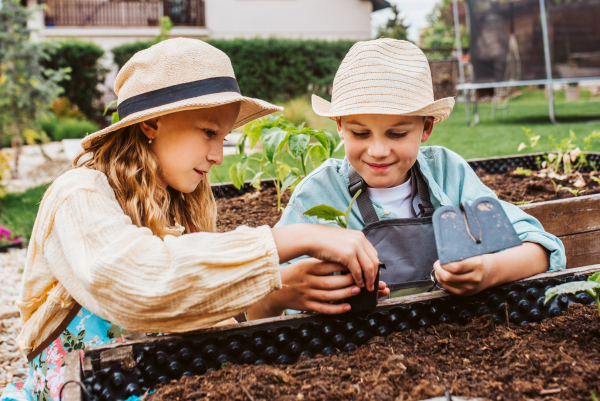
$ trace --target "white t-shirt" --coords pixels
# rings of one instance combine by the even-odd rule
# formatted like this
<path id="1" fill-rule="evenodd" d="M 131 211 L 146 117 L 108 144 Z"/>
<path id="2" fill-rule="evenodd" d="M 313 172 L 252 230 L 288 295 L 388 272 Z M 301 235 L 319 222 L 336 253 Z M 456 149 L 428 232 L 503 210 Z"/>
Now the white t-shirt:
<path id="1" fill-rule="evenodd" d="M 398 218 L 413 218 L 414 216 L 411 210 L 412 179 L 410 177 L 409 180 L 401 185 L 389 188 L 372 188 L 370 186 L 367 190 L 370 198 L 372 200 L 383 208 L 386 215 L 390 212 L 395 213 Z M 418 215 L 420 212 L 418 205 L 421 201 L 419 195 L 415 196 L 413 204 L 414 209 Z"/>

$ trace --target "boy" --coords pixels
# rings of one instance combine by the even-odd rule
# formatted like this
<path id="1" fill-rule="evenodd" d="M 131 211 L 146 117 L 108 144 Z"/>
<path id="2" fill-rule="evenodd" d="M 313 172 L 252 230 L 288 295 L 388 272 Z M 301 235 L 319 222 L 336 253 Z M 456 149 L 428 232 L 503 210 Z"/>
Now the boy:
<path id="1" fill-rule="evenodd" d="M 380 39 L 355 44 L 342 63 L 335 77 L 331 103 L 313 95 L 313 109 L 317 114 L 336 120 L 339 135 L 345 142 L 346 159 L 342 160 L 330 159 L 313 172 L 298 185 L 277 226 L 299 223 L 317 223 L 315 218 L 304 215 L 305 211 L 319 204 L 326 204 L 345 211 L 357 189 L 363 189 L 349 217 L 349 228 L 364 231 L 379 253 L 380 262 L 385 262 L 384 254 L 393 253 L 387 258 L 395 264 L 394 271 L 382 270 L 382 277 L 391 291 L 391 297 L 426 291 L 432 288 L 434 276 L 443 288 L 457 295 L 472 295 L 486 288 L 551 270 L 564 269 L 566 264 L 564 248 L 560 240 L 545 231 L 538 221 L 510 203 L 500 202 L 524 245 L 493 254 L 482 255 L 441 266 L 437 257 L 431 219 L 434 210 L 445 205 L 459 206 L 462 201 L 470 202 L 482 196 L 497 198 L 493 191 L 483 185 L 466 161 L 452 151 L 442 147 L 419 147 L 431 137 L 434 124 L 447 118 L 454 105 L 453 97 L 434 101 L 429 64 L 423 52 L 410 42 L 388 39 Z M 265 316 L 258 311 L 279 312 L 266 297 L 253 311 L 254 318 Z M 387 243 L 385 251 L 380 247 Z"/>

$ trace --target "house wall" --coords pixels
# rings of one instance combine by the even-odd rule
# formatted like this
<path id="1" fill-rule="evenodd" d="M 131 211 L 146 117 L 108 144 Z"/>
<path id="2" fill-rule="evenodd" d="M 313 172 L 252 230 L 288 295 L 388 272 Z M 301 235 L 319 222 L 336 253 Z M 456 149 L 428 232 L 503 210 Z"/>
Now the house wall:
<path id="1" fill-rule="evenodd" d="M 175 27 L 171 32 L 172 37 L 248 38 L 255 37 L 272 37 L 335 40 L 342 39 L 357 40 L 370 39 L 370 26 L 372 6 L 371 0 L 205 0 L 206 14 L 206 27 Z M 105 50 L 105 54 L 100 63 L 109 70 L 104 87 L 100 88 L 105 94 L 103 101 L 106 105 L 115 98 L 113 87 L 118 71 L 113 59 L 111 49 L 122 44 L 151 39 L 159 34 L 160 27 L 103 27 L 99 26 L 67 27 L 46 27 L 44 23 L 44 14 L 40 9 L 28 25 L 35 30 L 32 34 L 32 40 L 60 39 L 74 37 L 81 40 L 94 42 Z M 28 0 L 28 8 L 33 9 L 37 7 L 38 0 Z"/>
<path id="2" fill-rule="evenodd" d="M 361 40 L 371 38 L 371 22 L 372 2 L 367 0 L 206 0 L 206 24 L 211 38 L 264 37 L 277 37 L 332 40 L 341 39 Z"/>

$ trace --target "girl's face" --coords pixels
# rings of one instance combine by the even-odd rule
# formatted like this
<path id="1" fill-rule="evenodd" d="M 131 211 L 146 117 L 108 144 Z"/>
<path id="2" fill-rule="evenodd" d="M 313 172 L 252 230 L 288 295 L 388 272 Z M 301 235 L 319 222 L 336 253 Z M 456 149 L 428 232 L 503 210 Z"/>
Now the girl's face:
<path id="1" fill-rule="evenodd" d="M 420 144 L 428 140 L 432 132 L 433 126 L 433 119 L 419 116 L 401 116 L 366 114 L 342 117 L 337 120 L 338 134 L 345 142 L 345 151 L 349 162 L 366 182 L 370 186 L 376 188 L 387 188 L 397 186 L 406 182 L 409 177 L 408 172 L 415 162 L 419 151 Z"/>
<path id="2" fill-rule="evenodd" d="M 158 159 L 161 174 L 159 178 L 160 185 L 172 188 L 183 193 L 191 193 L 196 189 L 202 179 L 208 178 L 209 171 L 214 164 L 221 164 L 223 160 L 223 143 L 225 136 L 231 132 L 240 110 L 240 102 L 209 108 L 182 111 L 162 116 L 140 123 L 140 127 L 146 136 L 153 141 L 151 147 Z"/>

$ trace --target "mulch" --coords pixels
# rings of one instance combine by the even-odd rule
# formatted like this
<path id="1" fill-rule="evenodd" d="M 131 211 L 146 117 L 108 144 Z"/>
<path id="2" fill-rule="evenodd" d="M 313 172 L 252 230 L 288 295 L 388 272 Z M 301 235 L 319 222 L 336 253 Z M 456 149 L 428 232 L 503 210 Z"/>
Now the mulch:
<path id="1" fill-rule="evenodd" d="M 541 323 L 522 326 L 508 325 L 495 325 L 489 317 L 480 318 L 463 327 L 442 324 L 425 329 L 392 334 L 386 338 L 376 337 L 353 352 L 323 356 L 319 355 L 314 359 L 302 359 L 294 365 L 266 366 L 231 366 L 196 377 L 186 377 L 163 386 L 155 393 L 145 398 L 150 401 L 217 400 L 394 400 L 399 401 L 420 400 L 443 395 L 446 389 L 454 396 L 483 398 L 489 400 L 591 400 L 590 390 L 600 396 L 600 317 L 595 306 L 574 304 L 567 313 Z"/>

